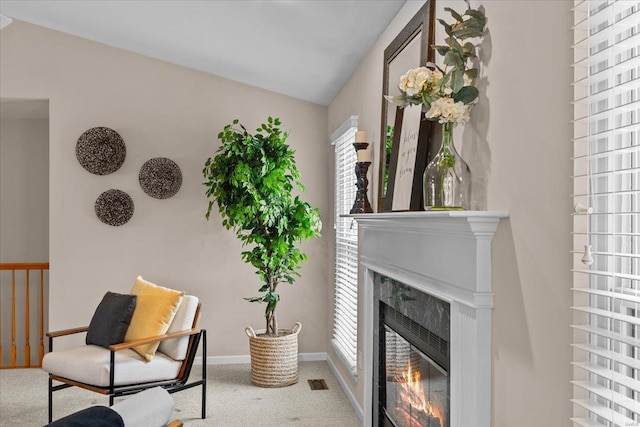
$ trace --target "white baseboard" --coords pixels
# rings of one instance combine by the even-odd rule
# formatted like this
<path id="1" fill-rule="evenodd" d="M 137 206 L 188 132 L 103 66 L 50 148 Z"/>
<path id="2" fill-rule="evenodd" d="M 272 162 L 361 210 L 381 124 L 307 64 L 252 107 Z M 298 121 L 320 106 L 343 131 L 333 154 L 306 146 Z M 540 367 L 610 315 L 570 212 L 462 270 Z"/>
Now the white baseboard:
<path id="1" fill-rule="evenodd" d="M 363 421 L 363 410 L 348 384 L 340 373 L 335 364 L 329 356 L 327 356 L 327 362 L 330 368 L 344 392 L 350 402 L 360 421 Z"/>
<path id="2" fill-rule="evenodd" d="M 299 361 L 325 361 L 329 358 L 326 352 L 319 352 L 317 353 L 303 353 L 299 354 Z"/>
<path id="3" fill-rule="evenodd" d="M 243 364 L 250 364 L 250 355 L 235 355 L 233 356 L 207 356 L 207 364 L 210 365 Z M 327 352 L 319 352 L 317 353 L 300 353 L 298 356 L 298 360 L 302 362 L 315 361 L 323 361 L 327 360 Z M 194 361 L 194 365 L 202 365 L 202 358 L 197 356 Z"/>

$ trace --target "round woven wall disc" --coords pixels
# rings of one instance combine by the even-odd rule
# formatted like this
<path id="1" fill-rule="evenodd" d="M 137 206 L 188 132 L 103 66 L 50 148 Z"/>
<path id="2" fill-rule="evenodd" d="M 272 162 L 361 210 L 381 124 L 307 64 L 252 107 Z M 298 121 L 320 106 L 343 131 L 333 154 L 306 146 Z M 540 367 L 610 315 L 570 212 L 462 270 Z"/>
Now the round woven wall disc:
<path id="1" fill-rule="evenodd" d="M 111 226 L 119 226 L 128 222 L 133 215 L 134 211 L 134 206 L 132 198 L 125 192 L 117 189 L 111 189 L 104 192 L 96 199 L 95 206 L 95 212 L 100 221 Z"/>
<path id="2" fill-rule="evenodd" d="M 157 157 L 146 161 L 141 168 L 139 174 L 139 178 L 140 186 L 146 194 L 154 198 L 161 199 L 166 199 L 175 195 L 180 189 L 182 182 L 182 175 L 179 166 L 173 161 L 167 158 L 161 157 Z"/>
<path id="3" fill-rule="evenodd" d="M 116 171 L 121 167 L 124 162 L 126 155 L 126 147 L 123 139 L 115 130 L 105 127 L 94 127 L 84 132 L 79 138 L 76 145 L 76 157 L 84 169 L 91 173 L 98 175 L 107 175 Z"/>

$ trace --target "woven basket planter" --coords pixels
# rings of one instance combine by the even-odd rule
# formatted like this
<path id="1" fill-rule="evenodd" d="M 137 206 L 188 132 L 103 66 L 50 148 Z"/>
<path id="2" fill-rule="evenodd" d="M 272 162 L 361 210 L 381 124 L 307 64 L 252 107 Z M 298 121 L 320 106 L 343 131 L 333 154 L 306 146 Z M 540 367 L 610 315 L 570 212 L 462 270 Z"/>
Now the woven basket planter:
<path id="1" fill-rule="evenodd" d="M 298 380 L 298 335 L 302 326 L 298 321 L 291 329 L 279 329 L 279 336 L 275 337 L 266 335 L 266 330 L 255 331 L 249 326 L 245 330 L 249 338 L 251 361 L 251 376 L 252 384 L 262 387 L 283 387 L 295 384 Z"/>

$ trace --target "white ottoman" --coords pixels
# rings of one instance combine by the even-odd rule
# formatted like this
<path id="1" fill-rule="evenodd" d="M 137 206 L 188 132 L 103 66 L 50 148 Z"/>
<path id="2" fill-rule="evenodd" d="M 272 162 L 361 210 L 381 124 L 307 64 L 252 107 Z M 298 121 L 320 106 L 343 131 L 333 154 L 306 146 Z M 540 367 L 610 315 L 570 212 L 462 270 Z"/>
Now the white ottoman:
<path id="1" fill-rule="evenodd" d="M 138 427 L 183 427 L 182 422 L 178 421 L 169 422 L 173 409 L 174 403 L 172 398 L 168 392 L 160 387 L 156 387 L 137 393 L 114 405 L 110 408 L 102 405 L 92 406 L 69 415 L 51 423 L 47 427 Z"/>
<path id="2" fill-rule="evenodd" d="M 129 397 L 124 400 L 113 405 L 111 408 L 119 414 L 122 418 L 126 427 L 163 427 L 168 425 L 170 420 L 174 405 L 173 399 L 167 391 L 159 386 L 154 388 L 147 389 Z"/>

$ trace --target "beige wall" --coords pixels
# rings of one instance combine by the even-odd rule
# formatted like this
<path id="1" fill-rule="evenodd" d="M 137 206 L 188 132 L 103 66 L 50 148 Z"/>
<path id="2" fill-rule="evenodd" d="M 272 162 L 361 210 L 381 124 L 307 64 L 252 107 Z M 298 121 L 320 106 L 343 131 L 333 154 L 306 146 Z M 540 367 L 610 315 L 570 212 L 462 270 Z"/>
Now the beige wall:
<path id="1" fill-rule="evenodd" d="M 570 267 L 570 177 L 571 173 L 570 150 L 570 42 L 569 19 L 570 1 L 521 1 L 484 1 L 489 27 L 482 54 L 484 65 L 480 81 L 481 99 L 464 129 L 457 129 L 454 138 L 473 171 L 474 205 L 476 209 L 509 211 L 511 217 L 501 224 L 494 240 L 493 280 L 495 296 L 493 319 L 493 414 L 495 427 L 528 427 L 569 425 L 570 412 Z M 379 139 L 380 104 L 383 50 L 424 2 L 408 1 L 329 107 L 328 132 L 332 131 L 351 114 L 359 115 L 360 128 L 373 134 L 375 148 Z M 448 6 L 463 12 L 465 2 L 438 0 L 436 18 L 452 19 L 443 7 Z M 352 381 L 350 385 L 356 397 L 362 402 L 362 381 Z M 339 359 L 330 352 L 333 361 L 339 366 Z M 437 42 L 444 37 L 438 27 Z"/>
<path id="2" fill-rule="evenodd" d="M 11 108 L 2 108 L 6 105 L 0 102 L 0 262 L 45 262 L 49 261 L 48 192 L 48 137 L 49 123 L 48 118 L 19 116 L 14 116 Z M 1 343 L 3 350 L 2 365 L 10 365 L 10 349 L 12 342 L 11 324 L 12 314 L 12 272 L 3 270 L 0 274 L 0 297 Z M 26 272 L 18 272 L 16 276 L 15 315 L 16 322 L 15 341 L 18 366 L 25 364 L 25 359 Z M 29 311 L 37 315 L 39 308 L 39 274 L 36 270 L 30 274 L 30 298 Z M 38 364 L 39 322 L 30 322 L 30 331 L 31 363 Z M 43 276 L 46 284 L 47 275 Z"/>
<path id="3" fill-rule="evenodd" d="M 203 304 L 202 326 L 209 332 L 209 356 L 249 354 L 244 326 L 263 327 L 263 307 L 241 300 L 254 295 L 260 285 L 253 271 L 240 260 L 241 247 L 231 232 L 224 230 L 217 212 L 208 223 L 204 217 L 206 206 L 201 171 L 206 158 L 212 155 L 218 145 L 217 134 L 225 124 L 237 117 L 252 130 L 270 115 L 280 117 L 291 134 L 289 142 L 297 152 L 297 161 L 307 188 L 306 198 L 326 215 L 331 213 L 327 171 L 332 158 L 326 148 L 327 108 L 21 22 L 16 22 L 1 31 L 0 44 L 0 96 L 15 98 L 42 98 L 50 100 L 50 237 L 51 289 L 50 322 L 52 330 L 86 324 L 105 291 L 128 292 L 138 274 L 158 284 L 185 290 L 200 297 Z M 300 339 L 300 352 L 325 352 L 328 339 L 328 238 L 320 238 L 304 245 L 311 261 L 302 268 L 303 277 L 294 286 L 281 287 L 280 324 L 287 327 L 300 320 L 304 326 Z M 75 143 L 83 131 L 95 126 L 108 126 L 118 131 L 126 141 L 127 158 L 120 170 L 108 176 L 92 175 L 81 167 L 75 157 Z M 174 197 L 164 200 L 151 199 L 138 185 L 138 170 L 147 159 L 158 156 L 170 157 L 180 166 L 183 176 L 182 188 Z M 101 223 L 94 214 L 94 202 L 100 193 L 114 187 L 128 192 L 136 207 L 131 221 L 115 228 Z"/>
<path id="4" fill-rule="evenodd" d="M 49 241 L 48 228 L 48 171 L 49 122 L 47 118 L 35 118 L 5 117 L 4 110 L 0 111 L 0 262 L 47 262 Z"/>

